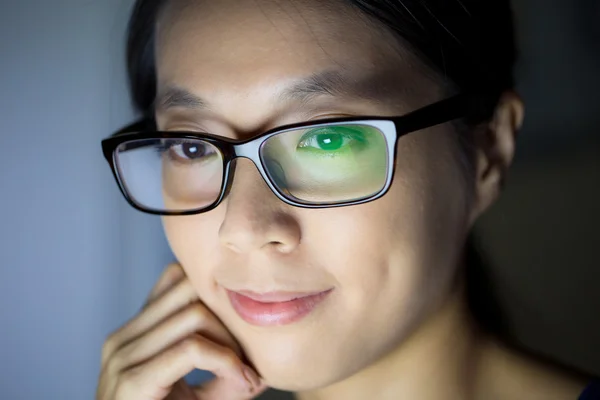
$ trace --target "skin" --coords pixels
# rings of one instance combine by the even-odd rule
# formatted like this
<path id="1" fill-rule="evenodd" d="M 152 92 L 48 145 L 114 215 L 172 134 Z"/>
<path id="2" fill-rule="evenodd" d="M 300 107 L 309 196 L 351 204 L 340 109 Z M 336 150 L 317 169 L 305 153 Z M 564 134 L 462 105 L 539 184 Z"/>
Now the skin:
<path id="1" fill-rule="evenodd" d="M 163 218 L 165 233 L 181 266 L 171 266 L 154 290 L 145 309 L 106 341 L 98 398 L 200 398 L 251 398 L 267 386 L 296 392 L 299 399 L 519 399 L 528 392 L 528 399 L 576 399 L 585 382 L 514 353 L 480 332 L 466 310 L 461 262 L 465 238 L 479 216 L 495 201 L 514 153 L 516 133 L 523 120 L 523 104 L 513 92 L 504 94 L 492 120 L 477 128 L 474 182 L 467 182 L 458 160 L 456 138 L 449 123 L 411 134 L 399 141 L 396 176 L 389 192 L 381 199 L 358 206 L 313 210 L 292 207 L 280 201 L 269 189 L 252 163 L 239 158 L 232 190 L 219 208 L 201 215 Z M 341 4 L 321 1 L 285 2 L 258 0 L 221 0 L 217 2 L 170 2 L 157 24 L 157 65 L 159 94 L 176 85 L 203 99 L 207 107 L 165 107 L 159 100 L 156 117 L 160 130 L 206 131 L 231 138 L 248 138 L 280 125 L 328 117 L 363 115 L 401 115 L 444 98 L 444 83 L 424 66 L 391 35 L 372 21 Z M 224 288 L 258 292 L 333 290 L 325 302 L 306 318 L 291 325 L 260 328 L 245 323 L 233 310 Z M 364 96 L 315 95 L 308 101 L 281 101 L 279 93 L 297 80 L 327 70 L 341 72 L 352 81 L 376 77 L 367 87 L 377 89 Z M 219 376 L 213 383 L 194 392 L 178 379 L 194 368 L 209 369 Z M 262 378 L 261 382 L 250 370 L 251 389 L 243 387 L 244 378 L 240 371 L 246 363 Z M 166 374 L 164 365 L 180 365 L 179 370 Z"/>

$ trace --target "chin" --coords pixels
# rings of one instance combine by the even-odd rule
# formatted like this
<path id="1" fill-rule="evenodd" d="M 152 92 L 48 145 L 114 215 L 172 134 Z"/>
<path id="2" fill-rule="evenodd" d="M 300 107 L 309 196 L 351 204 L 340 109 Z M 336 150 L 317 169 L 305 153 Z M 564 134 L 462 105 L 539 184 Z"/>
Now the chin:
<path id="1" fill-rule="evenodd" d="M 327 375 L 316 374 L 314 368 L 310 368 L 301 366 L 294 366 L 290 368 L 282 367 L 275 371 L 271 368 L 267 371 L 263 373 L 264 368 L 256 367 L 268 387 L 279 390 L 293 392 L 298 392 L 311 391 L 326 387 L 336 382 L 336 379 L 328 379 Z M 326 371 L 330 373 L 331 371 Z"/>
<path id="2" fill-rule="evenodd" d="M 245 345 L 245 351 L 252 364 L 269 387 L 280 390 L 294 392 L 310 391 L 325 387 L 343 379 L 351 373 L 349 360 L 343 360 L 336 356 L 337 353 L 333 345 L 326 345 L 325 340 L 290 340 L 284 341 L 280 338 L 268 338 L 263 338 L 259 346 Z"/>

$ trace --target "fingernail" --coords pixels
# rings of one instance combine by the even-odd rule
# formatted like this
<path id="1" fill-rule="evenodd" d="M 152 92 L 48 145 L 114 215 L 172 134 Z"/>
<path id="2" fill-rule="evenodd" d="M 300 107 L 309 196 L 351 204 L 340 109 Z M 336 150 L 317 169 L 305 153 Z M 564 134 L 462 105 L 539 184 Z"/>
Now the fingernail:
<path id="1" fill-rule="evenodd" d="M 248 386 L 249 386 L 250 390 L 252 391 L 259 387 L 261 384 L 260 380 L 255 372 L 249 366 L 243 365 L 242 367 L 242 371 Z"/>

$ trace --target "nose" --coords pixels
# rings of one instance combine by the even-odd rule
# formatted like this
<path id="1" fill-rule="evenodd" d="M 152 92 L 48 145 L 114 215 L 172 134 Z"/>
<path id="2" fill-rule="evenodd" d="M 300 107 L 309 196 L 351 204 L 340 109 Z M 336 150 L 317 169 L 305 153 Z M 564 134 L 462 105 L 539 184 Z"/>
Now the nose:
<path id="1" fill-rule="evenodd" d="M 301 237 L 301 230 L 297 219 L 293 216 L 289 206 L 280 200 L 271 190 L 261 176 L 255 165 L 248 159 L 238 158 L 232 168 L 235 168 L 235 173 L 229 193 L 223 204 L 226 208 L 224 219 L 219 230 L 219 239 L 222 245 L 234 252 L 242 254 L 259 251 L 286 254 L 290 253 L 299 245 Z"/>

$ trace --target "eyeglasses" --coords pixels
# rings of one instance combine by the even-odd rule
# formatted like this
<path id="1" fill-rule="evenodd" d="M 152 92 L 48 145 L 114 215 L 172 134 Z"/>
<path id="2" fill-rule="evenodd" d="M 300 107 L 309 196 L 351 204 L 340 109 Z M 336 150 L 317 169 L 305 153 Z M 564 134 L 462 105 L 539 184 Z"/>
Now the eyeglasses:
<path id="1" fill-rule="evenodd" d="M 191 215 L 209 211 L 217 207 L 227 195 L 231 187 L 235 170 L 234 160 L 239 157 L 250 159 L 274 194 L 285 203 L 303 208 L 321 208 L 347 206 L 365 203 L 380 198 L 388 191 L 394 175 L 396 156 L 396 145 L 399 138 L 407 134 L 471 115 L 480 103 L 476 96 L 461 94 L 398 117 L 359 117 L 339 118 L 300 123 L 276 128 L 248 140 L 235 140 L 206 133 L 162 131 L 121 133 L 102 140 L 102 149 L 121 191 L 128 202 L 139 211 L 159 215 Z"/>

